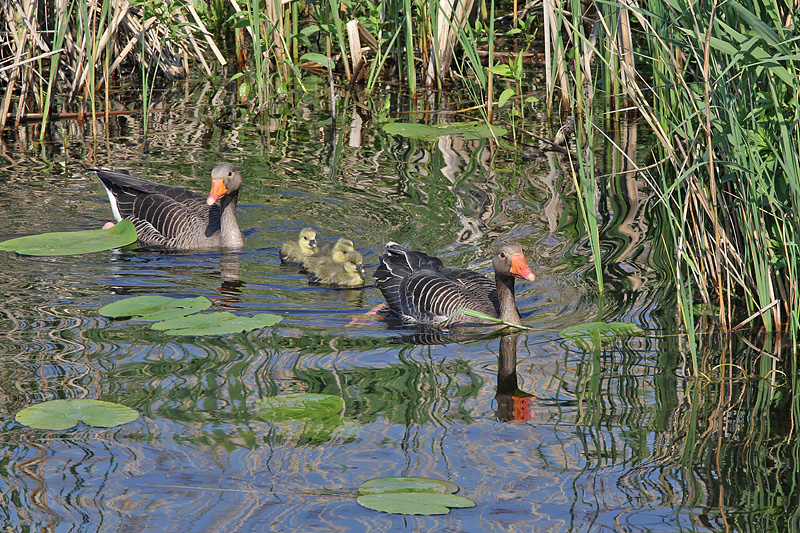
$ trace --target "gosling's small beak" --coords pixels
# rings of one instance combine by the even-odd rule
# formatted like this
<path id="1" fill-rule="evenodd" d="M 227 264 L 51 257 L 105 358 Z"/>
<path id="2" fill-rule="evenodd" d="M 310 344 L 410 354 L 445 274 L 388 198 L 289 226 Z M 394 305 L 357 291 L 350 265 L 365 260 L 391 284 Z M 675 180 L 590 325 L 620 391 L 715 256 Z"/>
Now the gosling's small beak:
<path id="1" fill-rule="evenodd" d="M 313 248 L 316 248 L 317 246 L 316 240 L 314 239 L 310 239 L 309 242 L 309 246 Z"/>
<path id="2" fill-rule="evenodd" d="M 364 275 L 365 271 L 363 264 L 359 264 L 357 266 L 357 270 Z"/>
<path id="3" fill-rule="evenodd" d="M 207 205 L 212 205 L 223 196 L 227 193 L 227 190 L 222 179 L 213 179 L 212 182 L 212 187 L 207 200 Z"/>
<path id="4" fill-rule="evenodd" d="M 512 266 L 510 270 L 510 273 L 519 278 L 528 280 L 529 281 L 535 281 L 536 277 L 529 267 L 523 254 L 511 255 L 511 260 Z"/>

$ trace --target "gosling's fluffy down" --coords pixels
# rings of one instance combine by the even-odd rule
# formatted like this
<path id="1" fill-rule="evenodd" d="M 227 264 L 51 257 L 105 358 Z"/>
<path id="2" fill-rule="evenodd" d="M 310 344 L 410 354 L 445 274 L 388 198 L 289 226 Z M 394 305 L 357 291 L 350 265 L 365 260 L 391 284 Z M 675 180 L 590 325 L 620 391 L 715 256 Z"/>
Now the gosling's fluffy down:
<path id="1" fill-rule="evenodd" d="M 279 254 L 281 261 L 285 263 L 290 262 L 297 263 L 301 263 L 307 258 L 317 251 L 316 236 L 316 231 L 312 228 L 308 227 L 302 229 L 296 242 L 287 242 L 282 244 Z"/>
<path id="2" fill-rule="evenodd" d="M 337 263 L 343 263 L 345 260 L 345 255 L 349 252 L 355 251 L 354 244 L 352 240 L 345 238 L 340 238 L 335 243 L 326 245 L 313 254 L 304 258 L 302 262 L 303 268 L 309 272 L 312 272 L 321 268 L 326 264 Z"/>
<path id="3" fill-rule="evenodd" d="M 364 280 L 362 275 L 364 271 L 362 254 L 357 251 L 346 252 L 343 262 L 328 261 L 321 264 L 314 270 L 309 273 L 309 282 L 317 284 L 331 286 L 356 288 L 363 286 Z"/>

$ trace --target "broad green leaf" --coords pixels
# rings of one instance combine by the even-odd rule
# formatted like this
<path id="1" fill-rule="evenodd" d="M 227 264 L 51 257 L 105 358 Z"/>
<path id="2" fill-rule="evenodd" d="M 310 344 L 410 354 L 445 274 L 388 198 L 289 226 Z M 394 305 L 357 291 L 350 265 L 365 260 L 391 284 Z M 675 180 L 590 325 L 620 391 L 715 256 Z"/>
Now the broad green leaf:
<path id="1" fill-rule="evenodd" d="M 140 416 L 137 412 L 129 407 L 111 402 L 89 399 L 68 399 L 48 401 L 25 408 L 16 414 L 16 420 L 21 424 L 39 429 L 56 430 L 63 430 L 71 428 L 81 421 L 89 425 L 99 427 L 113 427 L 136 420 Z"/>
<path id="2" fill-rule="evenodd" d="M 315 62 L 327 68 L 331 62 L 329 58 L 322 54 L 310 52 L 304 54 L 299 58 L 298 62 L 308 61 Z"/>
<path id="3" fill-rule="evenodd" d="M 165 320 L 188 315 L 208 309 L 213 304 L 207 297 L 185 298 L 175 298 L 153 295 L 146 295 L 127 298 L 108 304 L 99 309 L 98 313 L 103 316 L 113 318 L 129 317 L 147 320 Z"/>
<path id="4" fill-rule="evenodd" d="M 17 238 L 5 241 L 0 243 L 0 250 L 13 251 L 21 255 L 40 256 L 54 256 L 84 254 L 122 247 L 137 241 L 137 234 L 133 224 L 127 220 L 123 220 L 108 229 L 48 233 Z"/>
<path id="5" fill-rule="evenodd" d="M 490 67 L 486 67 L 486 70 L 496 75 L 504 77 L 513 77 L 513 72 L 508 64 L 501 64 Z"/>
<path id="6" fill-rule="evenodd" d="M 334 416 L 340 416 L 345 406 L 341 397 L 333 395 L 302 393 L 296 393 L 264 398 L 256 401 L 254 405 L 259 411 L 257 415 L 260 420 L 282 420 L 304 418 L 326 418 Z"/>
<path id="7" fill-rule="evenodd" d="M 341 397 L 332 395 L 297 393 L 265 398 L 255 402 L 255 418 L 272 424 L 281 435 L 286 437 L 320 441 L 326 441 L 335 436 L 342 438 L 348 438 L 356 435 L 359 429 L 358 425 L 343 418 L 344 403 Z"/>
<path id="8" fill-rule="evenodd" d="M 174 335 L 192 335 L 196 336 L 229 334 L 258 329 L 274 325 L 281 321 L 281 316 L 265 313 L 258 314 L 252 317 L 241 317 L 229 312 L 215 312 L 217 313 L 198 314 L 174 318 L 154 323 L 150 328 Z"/>
<path id="9" fill-rule="evenodd" d="M 516 95 L 516 91 L 512 88 L 508 88 L 503 91 L 500 96 L 498 100 L 498 107 L 503 107 L 506 103 L 511 97 Z"/>
<path id="10" fill-rule="evenodd" d="M 640 335 L 644 333 L 640 327 L 633 324 L 618 322 L 607 323 L 603 322 L 593 322 L 566 327 L 559 334 L 564 338 L 573 342 L 579 347 L 583 349 L 591 349 L 598 348 L 608 342 L 622 337 Z"/>
<path id="11" fill-rule="evenodd" d="M 489 125 L 479 122 L 472 122 L 445 124 L 433 126 L 424 124 L 414 123 L 401 123 L 395 122 L 383 125 L 383 130 L 392 135 L 400 135 L 411 138 L 425 139 L 432 140 L 444 135 L 463 135 L 468 139 L 475 140 L 480 139 L 500 137 L 504 136 L 508 131 L 502 127 Z"/>
<path id="12" fill-rule="evenodd" d="M 374 478 L 363 483 L 358 489 L 359 495 L 408 492 L 447 494 L 455 494 L 459 489 L 458 485 L 448 481 L 428 478 L 414 477 L 384 477 L 382 478 Z"/>
<path id="13" fill-rule="evenodd" d="M 425 515 L 448 514 L 451 508 L 463 508 L 474 507 L 475 503 L 464 497 L 446 494 L 405 492 L 363 495 L 357 497 L 357 502 L 361 505 L 370 509 L 387 513 L 413 515 Z"/>

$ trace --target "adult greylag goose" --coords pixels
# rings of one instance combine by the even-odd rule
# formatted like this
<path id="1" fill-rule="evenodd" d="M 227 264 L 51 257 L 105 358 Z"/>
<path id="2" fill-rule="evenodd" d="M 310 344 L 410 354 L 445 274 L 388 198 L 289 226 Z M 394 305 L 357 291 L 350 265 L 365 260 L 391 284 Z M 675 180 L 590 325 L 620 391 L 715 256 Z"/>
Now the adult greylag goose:
<path id="1" fill-rule="evenodd" d="M 308 227 L 301 230 L 297 242 L 289 242 L 283 243 L 279 252 L 279 256 L 282 262 L 302 263 L 304 259 L 312 255 L 317 251 L 316 232 L 313 228 Z"/>
<path id="2" fill-rule="evenodd" d="M 343 261 L 330 261 L 322 263 L 309 272 L 309 281 L 313 283 L 324 285 L 353 288 L 363 286 L 364 282 L 362 275 L 364 271 L 362 254 L 357 251 L 351 251 L 344 254 Z"/>
<path id="3" fill-rule="evenodd" d="M 505 244 L 499 248 L 493 259 L 495 282 L 474 271 L 443 266 L 442 260 L 418 251 L 410 251 L 398 244 L 389 241 L 374 275 L 378 286 L 391 310 L 405 322 L 441 327 L 487 325 L 496 323 L 464 315 L 458 311 L 469 309 L 477 311 L 512 324 L 521 325 L 521 320 L 515 301 L 515 278 L 534 281 L 536 277 L 527 264 L 521 246 L 514 244 Z"/>
<path id="4" fill-rule="evenodd" d="M 139 246 L 152 246 L 173 250 L 196 250 L 239 249 L 244 247 L 245 239 L 238 225 L 236 214 L 238 195 L 242 182 L 242 177 L 232 164 L 219 164 L 211 172 L 212 187 L 208 197 L 180 187 L 155 183 L 132 176 L 125 172 L 100 169 L 94 169 L 107 192 L 116 221 L 127 219 L 133 223 L 137 231 Z"/>
<path id="5" fill-rule="evenodd" d="M 312 272 L 330 264 L 341 263 L 345 262 L 345 254 L 355 251 L 354 244 L 352 240 L 345 238 L 339 238 L 335 243 L 327 244 L 315 253 L 305 258 L 302 262 L 303 268 L 308 271 Z"/>

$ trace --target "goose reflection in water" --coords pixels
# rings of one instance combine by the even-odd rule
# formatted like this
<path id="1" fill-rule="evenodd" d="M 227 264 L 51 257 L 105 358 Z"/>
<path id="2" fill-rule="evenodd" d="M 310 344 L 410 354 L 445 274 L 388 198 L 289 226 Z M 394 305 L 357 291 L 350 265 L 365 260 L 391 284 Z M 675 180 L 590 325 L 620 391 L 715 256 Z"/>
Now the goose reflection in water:
<path id="1" fill-rule="evenodd" d="M 533 395 L 519 389 L 516 367 L 517 361 L 517 341 L 518 335 L 505 335 L 500 340 L 498 366 L 495 416 L 502 422 L 524 422 L 530 420 L 530 403 Z"/>

